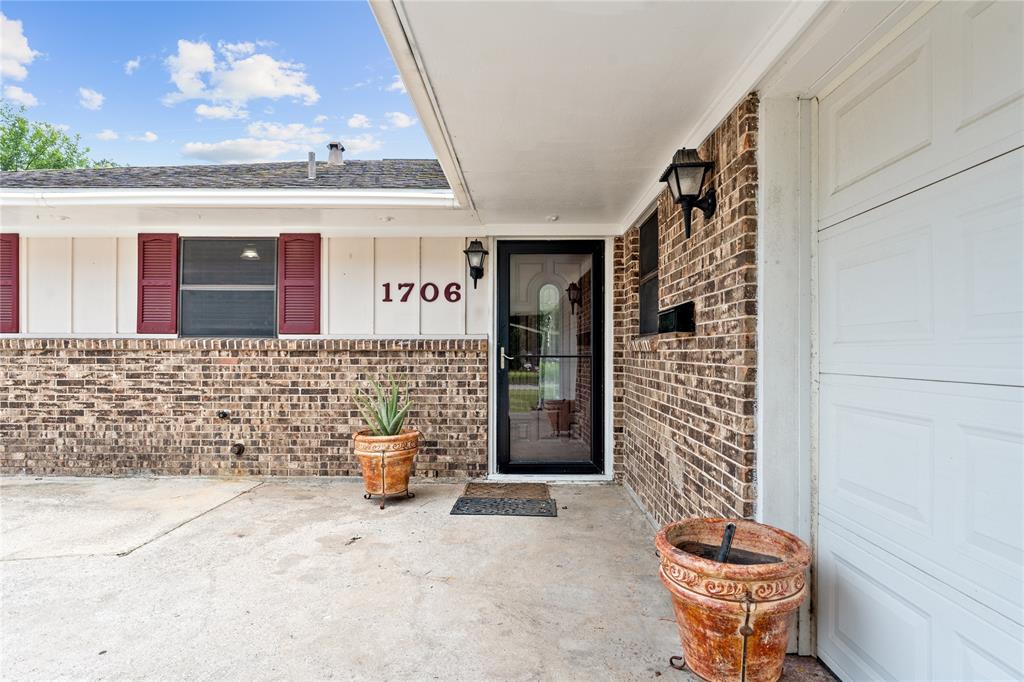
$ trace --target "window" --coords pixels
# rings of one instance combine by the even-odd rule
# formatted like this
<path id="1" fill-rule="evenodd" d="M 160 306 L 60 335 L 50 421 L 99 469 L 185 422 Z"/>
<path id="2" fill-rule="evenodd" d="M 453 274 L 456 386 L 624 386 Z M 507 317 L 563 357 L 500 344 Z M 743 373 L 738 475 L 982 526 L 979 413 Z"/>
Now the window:
<path id="1" fill-rule="evenodd" d="M 658 214 L 657 209 L 640 228 L 640 240 L 639 297 L 640 317 L 639 330 L 641 335 L 658 333 L 659 293 L 658 262 L 659 258 L 658 247 Z"/>
<path id="2" fill-rule="evenodd" d="M 181 240 L 180 279 L 180 335 L 185 336 L 249 337 L 271 337 L 275 335 L 277 324 L 277 239 L 220 239 L 186 238 Z"/>

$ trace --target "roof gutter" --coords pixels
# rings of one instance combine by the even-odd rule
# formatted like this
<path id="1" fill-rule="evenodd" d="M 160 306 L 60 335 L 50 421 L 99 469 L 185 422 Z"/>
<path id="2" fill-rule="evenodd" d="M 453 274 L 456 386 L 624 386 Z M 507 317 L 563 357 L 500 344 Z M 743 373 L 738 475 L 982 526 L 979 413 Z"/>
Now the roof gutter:
<path id="1" fill-rule="evenodd" d="M 249 208 L 428 208 L 451 209 L 459 208 L 452 190 L 326 190 L 276 189 L 228 190 L 182 189 L 173 190 L 147 189 L 0 189 L 0 207 L 60 207 L 83 206 L 122 207 L 226 207 Z"/>

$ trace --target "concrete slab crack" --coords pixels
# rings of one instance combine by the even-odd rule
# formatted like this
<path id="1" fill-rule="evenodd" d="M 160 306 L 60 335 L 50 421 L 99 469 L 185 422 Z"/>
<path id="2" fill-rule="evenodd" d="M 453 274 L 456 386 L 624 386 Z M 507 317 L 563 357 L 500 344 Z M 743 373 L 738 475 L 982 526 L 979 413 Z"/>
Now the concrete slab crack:
<path id="1" fill-rule="evenodd" d="M 159 539 L 170 534 L 191 522 L 204 516 L 259 488 L 266 483 L 262 481 L 252 487 L 242 491 L 228 499 L 194 516 L 187 519 L 167 530 L 158 534 L 142 543 L 125 551 L 116 554 L 117 557 L 124 557 L 129 555 L 139 549 Z"/>

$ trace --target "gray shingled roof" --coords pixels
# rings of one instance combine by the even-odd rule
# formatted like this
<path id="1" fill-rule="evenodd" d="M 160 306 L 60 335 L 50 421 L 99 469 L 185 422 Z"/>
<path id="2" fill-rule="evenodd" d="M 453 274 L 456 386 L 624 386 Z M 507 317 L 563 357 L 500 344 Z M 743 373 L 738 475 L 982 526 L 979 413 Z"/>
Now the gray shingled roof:
<path id="1" fill-rule="evenodd" d="M 136 167 L 0 172 L 0 188 L 111 189 L 151 188 L 166 189 L 448 189 L 449 185 L 437 160 L 429 159 L 386 159 L 382 160 L 347 160 L 339 167 L 318 161 L 316 179 L 309 181 L 307 162 L 254 163 L 250 164 Z"/>

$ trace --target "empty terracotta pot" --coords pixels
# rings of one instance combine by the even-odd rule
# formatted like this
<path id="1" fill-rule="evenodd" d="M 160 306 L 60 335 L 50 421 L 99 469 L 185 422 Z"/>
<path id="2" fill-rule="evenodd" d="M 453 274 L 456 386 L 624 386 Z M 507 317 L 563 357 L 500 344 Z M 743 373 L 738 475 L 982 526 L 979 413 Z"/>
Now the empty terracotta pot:
<path id="1" fill-rule="evenodd" d="M 364 497 L 378 496 L 384 498 L 395 495 L 413 496 L 409 489 L 409 481 L 418 447 L 419 431 L 404 428 L 400 434 L 392 436 L 375 436 L 371 430 L 361 430 L 353 435 L 355 453 L 360 461 L 365 491 Z M 380 506 L 384 508 L 383 498 Z"/>
<path id="2" fill-rule="evenodd" d="M 805 575 L 811 559 L 809 547 L 796 536 L 770 526 L 739 519 L 698 518 L 674 522 L 663 527 L 656 536 L 656 545 L 661 557 L 660 578 L 670 592 L 687 666 L 703 679 L 713 681 L 773 682 L 781 677 L 792 617 L 806 596 Z M 700 556 L 702 547 L 714 551 L 720 544 L 729 522 L 736 524 L 730 558 L 724 563 Z M 736 561 L 764 561 L 774 558 L 772 563 L 727 563 L 730 559 Z"/>

